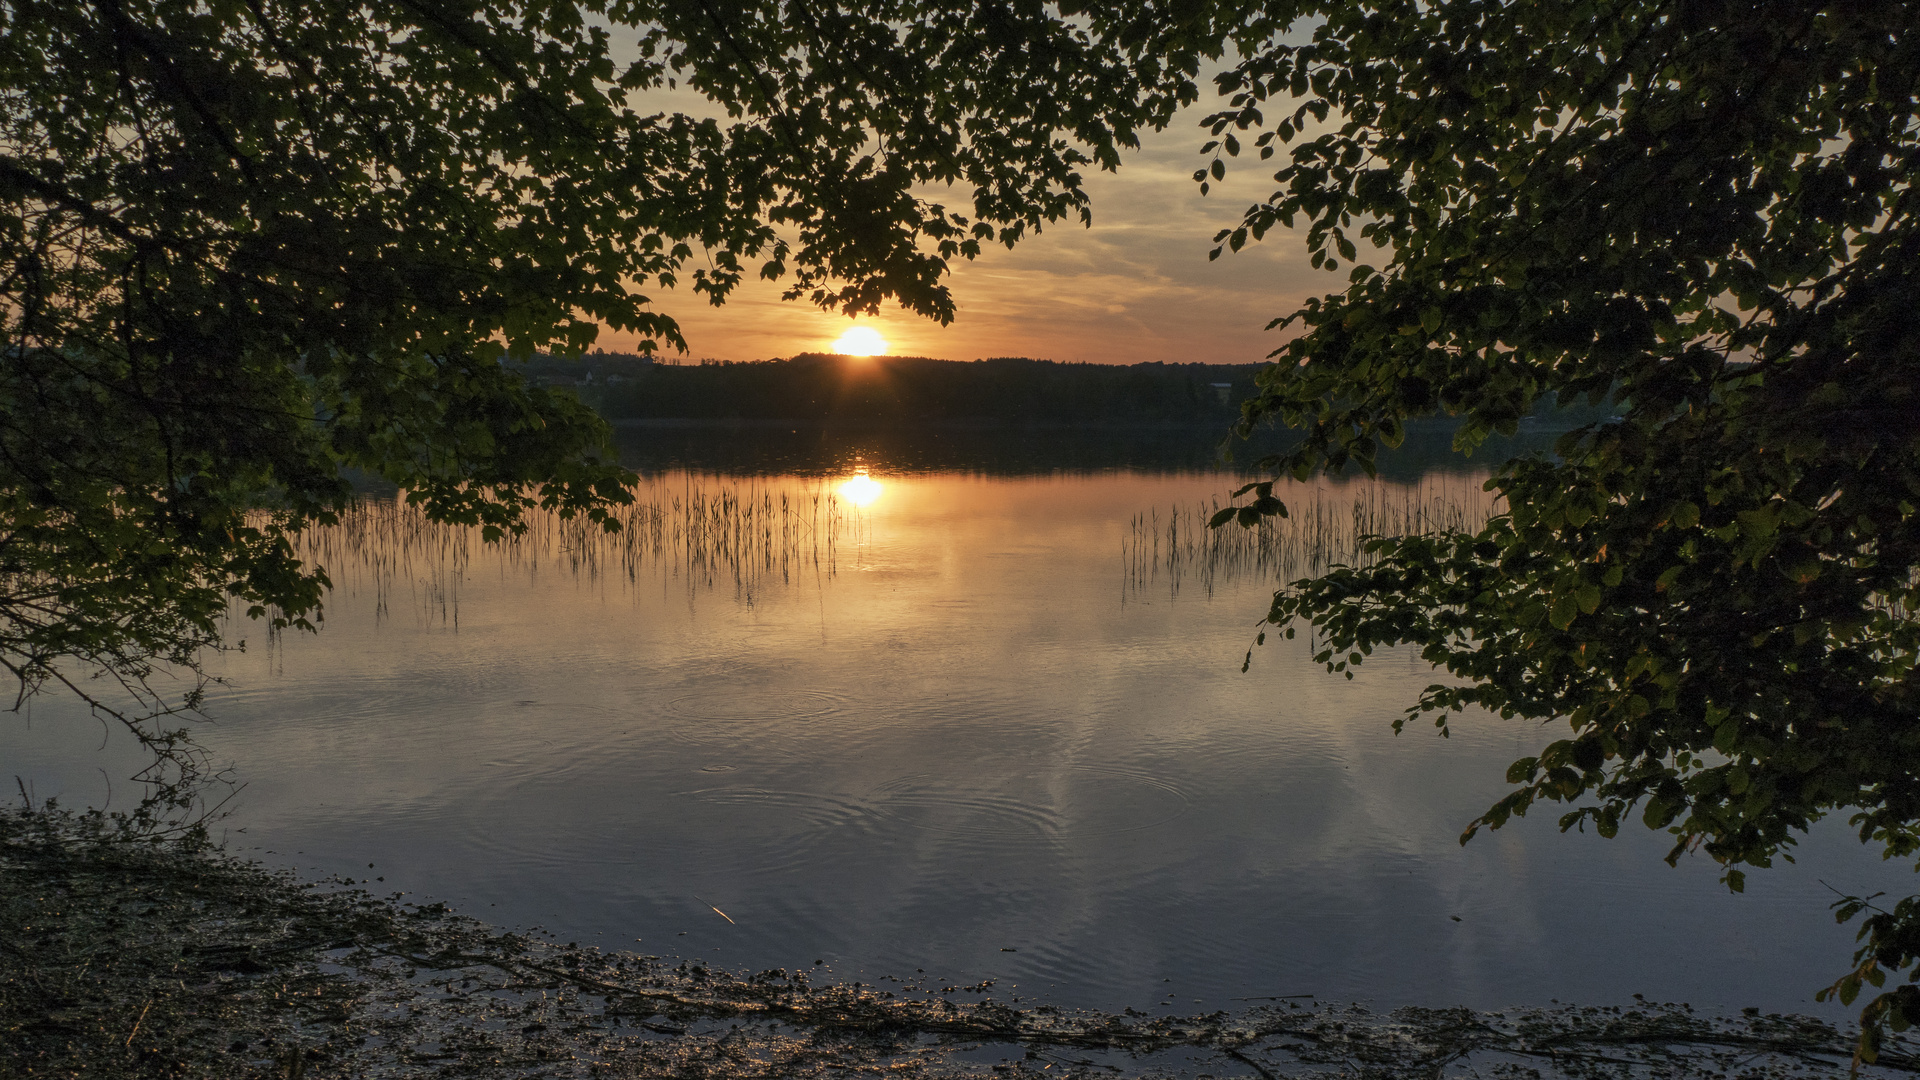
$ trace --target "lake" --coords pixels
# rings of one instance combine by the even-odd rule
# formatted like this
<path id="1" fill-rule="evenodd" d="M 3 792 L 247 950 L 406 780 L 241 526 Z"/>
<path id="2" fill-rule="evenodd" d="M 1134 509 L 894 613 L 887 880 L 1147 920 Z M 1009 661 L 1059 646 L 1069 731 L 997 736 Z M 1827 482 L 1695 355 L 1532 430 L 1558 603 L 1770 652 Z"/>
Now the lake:
<path id="1" fill-rule="evenodd" d="M 1829 821 L 1800 849 L 1800 863 L 1751 874 L 1745 895 L 1728 895 L 1705 857 L 1666 867 L 1664 834 L 1560 835 L 1549 812 L 1459 845 L 1460 828 L 1502 793 L 1504 767 L 1558 734 L 1469 714 L 1442 740 L 1421 720 L 1396 737 L 1389 726 L 1435 676 L 1409 651 L 1379 653 L 1349 682 L 1312 664 L 1306 642 L 1271 640 L 1240 670 L 1274 586 L 1350 551 L 1356 529 L 1470 521 L 1489 510 L 1472 463 L 1403 460 L 1378 482 L 1329 480 L 1284 491 L 1296 517 L 1265 535 L 1210 536 L 1196 526 L 1238 481 L 1206 466 L 1211 443 L 1167 434 L 1121 452 L 1060 439 L 972 432 L 930 449 L 923 440 L 660 429 L 628 433 L 630 454 L 649 470 L 619 538 L 541 520 L 519 543 L 489 548 L 462 531 L 431 527 L 379 492 L 346 524 L 308 537 L 336 582 L 321 632 L 270 641 L 242 618 L 199 738 L 242 785 L 222 826 L 230 846 L 266 860 L 432 899 L 507 926 L 544 926 L 564 939 L 751 970 L 816 965 L 845 981 L 920 972 L 961 983 L 993 978 L 1025 999 L 1104 1009 L 1225 1009 L 1284 994 L 1394 1006 L 1663 1000 L 1846 1016 L 1810 995 L 1840 973 L 1852 936 L 1827 915 L 1834 893 L 1906 889 L 1912 874 L 1882 863 Z M 127 803 L 132 748 L 51 697 L 0 724 L 0 762 L 36 798 Z"/>

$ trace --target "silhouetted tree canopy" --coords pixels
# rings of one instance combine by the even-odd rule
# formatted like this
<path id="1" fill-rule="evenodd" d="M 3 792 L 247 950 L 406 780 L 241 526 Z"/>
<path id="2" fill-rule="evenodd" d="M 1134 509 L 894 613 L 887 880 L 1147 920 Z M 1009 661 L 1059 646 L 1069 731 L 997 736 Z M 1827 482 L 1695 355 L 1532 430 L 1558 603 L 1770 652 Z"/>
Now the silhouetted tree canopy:
<path id="1" fill-rule="evenodd" d="M 1295 330 L 1244 421 L 1279 420 L 1304 430 L 1305 442 L 1273 463 L 1286 475 L 1371 462 L 1410 418 L 1441 412 L 1462 416 L 1461 449 L 1512 426 L 1540 397 L 1615 399 L 1621 416 L 1564 438 L 1556 456 L 1507 461 L 1492 481 L 1508 508 L 1479 533 L 1380 539 L 1367 563 L 1293 585 L 1274 598 L 1271 624 L 1311 626 L 1319 660 L 1342 672 L 1382 645 L 1411 644 L 1455 678 L 1425 691 L 1413 715 L 1481 707 L 1505 717 L 1565 721 L 1567 733 L 1509 770 L 1513 791 L 1473 824 L 1494 827 L 1547 801 L 1570 806 L 1560 823 L 1611 835 L 1633 816 L 1719 861 L 1736 890 L 1744 866 L 1770 866 L 1815 819 L 1839 812 L 1892 859 L 1920 855 L 1920 320 L 1920 234 L 1913 182 L 1920 159 L 1920 7 L 1886 0 L 1831 5 L 1753 0 L 1541 4 L 1341 2 L 1270 9 L 1266 45 L 1219 77 L 1230 106 L 1210 119 L 1216 161 L 1194 179 L 1219 178 L 1234 155 L 1279 155 L 1276 192 L 1215 240 L 1234 250 L 1282 225 L 1304 228 L 1314 264 L 1345 272 L 1347 284 L 1280 321 Z M 1856 970 L 1833 987 L 1842 1001 L 1920 958 L 1920 900 L 1884 912 L 1863 900 L 1840 905 L 1843 919 L 1867 912 Z M 1909 983 L 1871 1003 L 1866 1019 L 1900 1028 L 1920 1018 L 1920 990 Z M 1282 512 L 1278 488 L 1260 484 L 1246 515 Z"/>

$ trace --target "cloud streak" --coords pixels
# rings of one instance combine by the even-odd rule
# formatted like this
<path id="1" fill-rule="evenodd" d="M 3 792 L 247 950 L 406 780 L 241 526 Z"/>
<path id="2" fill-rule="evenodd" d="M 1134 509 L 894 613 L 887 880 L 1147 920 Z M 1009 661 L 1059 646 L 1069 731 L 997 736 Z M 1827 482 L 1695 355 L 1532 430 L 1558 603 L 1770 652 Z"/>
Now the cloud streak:
<path id="1" fill-rule="evenodd" d="M 1247 204 L 1270 194 L 1269 169 L 1241 167 L 1204 198 L 1190 175 L 1207 160 L 1196 152 L 1206 136 L 1197 123 L 1205 110 L 1196 106 L 1163 132 L 1149 133 L 1116 174 L 1096 173 L 1086 179 L 1095 214 L 1091 228 L 1060 222 L 1010 250 L 994 247 L 972 262 L 955 264 L 949 282 L 960 308 L 954 324 L 944 328 L 896 308 L 858 321 L 881 332 L 895 353 L 961 360 L 1007 355 L 1086 362 L 1256 362 L 1285 339 L 1263 328 L 1271 318 L 1292 311 L 1305 297 L 1341 288 L 1344 276 L 1311 270 L 1299 236 L 1276 230 L 1265 242 L 1208 262 L 1213 233 L 1236 224 Z M 746 360 L 823 350 L 850 325 L 846 318 L 778 299 L 780 284 L 752 280 L 719 309 L 684 291 L 658 293 L 662 307 L 682 322 L 693 356 Z M 604 333 L 601 348 L 631 348 L 632 338 Z"/>

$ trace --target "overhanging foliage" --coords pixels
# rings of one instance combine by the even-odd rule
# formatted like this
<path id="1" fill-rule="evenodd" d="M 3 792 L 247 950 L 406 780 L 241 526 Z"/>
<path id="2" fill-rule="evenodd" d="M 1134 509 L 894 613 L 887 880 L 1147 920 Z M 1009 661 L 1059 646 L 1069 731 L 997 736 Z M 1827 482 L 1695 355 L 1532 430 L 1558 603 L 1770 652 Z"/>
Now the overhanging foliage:
<path id="1" fill-rule="evenodd" d="M 1348 286 L 1279 321 L 1302 332 L 1281 350 L 1242 426 L 1275 419 L 1305 430 L 1305 443 L 1270 463 L 1286 475 L 1371 463 L 1409 418 L 1441 412 L 1462 416 L 1461 450 L 1507 430 L 1541 398 L 1616 401 L 1619 417 L 1565 437 L 1554 455 L 1507 462 L 1491 482 L 1508 508 L 1479 532 L 1377 539 L 1368 559 L 1278 593 L 1268 621 L 1311 626 L 1324 664 L 1342 672 L 1382 645 L 1410 644 L 1457 680 L 1429 688 L 1411 712 L 1437 717 L 1474 705 L 1506 717 L 1565 720 L 1569 733 L 1509 770 L 1513 791 L 1468 828 L 1495 827 L 1545 801 L 1570 805 L 1560 824 L 1613 834 L 1631 815 L 1720 861 L 1737 890 L 1743 866 L 1770 866 L 1816 818 L 1842 812 L 1891 858 L 1920 853 L 1920 671 L 1920 239 L 1913 181 L 1920 157 L 1920 11 L 1909 3 L 1622 2 L 1577 4 L 1379 3 L 1294 5 L 1272 15 L 1271 33 L 1315 17 L 1311 38 L 1266 47 L 1220 77 L 1232 107 L 1212 118 L 1217 178 L 1228 156 L 1289 146 L 1274 194 L 1216 240 L 1233 250 L 1281 225 L 1304 227 L 1315 265 L 1347 271 Z M 1920 958 L 1911 905 L 1867 923 L 1857 969 L 1835 986 L 1842 999 Z M 1898 1030 L 1920 1017 L 1920 991 L 1905 985 L 1866 1012 Z M 1284 512 L 1271 483 L 1240 516 Z"/>

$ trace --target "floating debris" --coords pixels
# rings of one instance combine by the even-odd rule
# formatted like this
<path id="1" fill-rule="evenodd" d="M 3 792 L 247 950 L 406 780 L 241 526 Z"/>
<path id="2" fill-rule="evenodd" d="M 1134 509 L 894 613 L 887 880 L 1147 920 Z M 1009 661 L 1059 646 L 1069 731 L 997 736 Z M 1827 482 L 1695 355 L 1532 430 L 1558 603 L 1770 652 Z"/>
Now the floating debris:
<path id="1" fill-rule="evenodd" d="M 694 898 L 709 908 L 730 924 L 737 925 L 734 920 L 723 911 L 716 906 L 695 895 Z"/>

